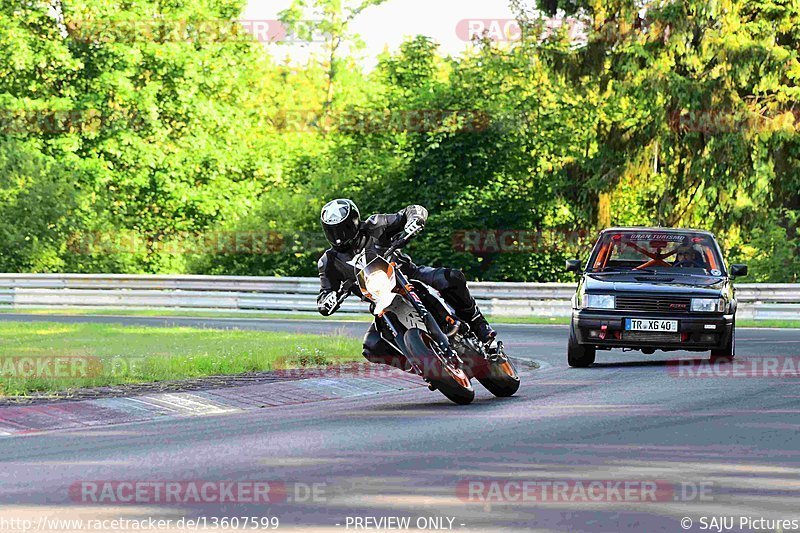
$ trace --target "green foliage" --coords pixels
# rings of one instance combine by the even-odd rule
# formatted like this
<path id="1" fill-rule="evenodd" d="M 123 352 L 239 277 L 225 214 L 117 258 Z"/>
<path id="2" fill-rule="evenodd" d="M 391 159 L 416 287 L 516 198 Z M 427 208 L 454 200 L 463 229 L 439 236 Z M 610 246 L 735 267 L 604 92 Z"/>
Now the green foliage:
<path id="1" fill-rule="evenodd" d="M 472 279 L 543 281 L 570 280 L 561 270 L 564 258 L 584 257 L 595 230 L 608 224 L 690 226 L 716 230 L 732 261 L 750 261 L 754 280 L 796 282 L 800 256 L 800 144 L 798 140 L 800 6 L 787 0 L 671 1 L 641 5 L 627 0 L 542 0 L 534 11 L 515 0 L 524 37 L 511 45 L 476 40 L 473 50 L 457 58 L 442 56 L 435 42 L 421 36 L 411 38 L 395 53 L 382 55 L 371 73 L 358 66 L 359 40 L 350 23 L 365 10 L 384 1 L 295 0 L 281 17 L 300 36 L 323 35 L 322 52 L 306 65 L 277 64 L 242 31 L 227 39 L 203 29 L 202 20 L 235 21 L 242 9 L 241 0 L 97 1 L 62 2 L 59 12 L 42 0 L 0 7 L 0 196 L 0 266 L 9 271 L 191 272 L 246 275 L 313 275 L 325 244 L 318 227 L 319 208 L 332 197 L 351 196 L 366 213 L 395 211 L 410 203 L 422 203 L 432 212 L 428 230 L 410 249 L 419 263 L 461 266 Z M 453 245 L 461 231 L 517 230 L 540 236 L 533 249 L 467 251 Z M 586 41 L 572 42 L 567 30 L 544 33 L 546 14 L 573 15 L 586 24 Z M 218 238 L 253 237 L 258 243 L 220 245 Z"/>
<path id="2" fill-rule="evenodd" d="M 0 267 L 4 271 L 57 271 L 64 266 L 65 239 L 80 218 L 76 216 L 77 207 L 76 192 L 70 181 L 70 176 L 57 162 L 40 154 L 33 143 L 9 142 L 0 145 L 0 237 L 4 245 L 0 249 Z"/>

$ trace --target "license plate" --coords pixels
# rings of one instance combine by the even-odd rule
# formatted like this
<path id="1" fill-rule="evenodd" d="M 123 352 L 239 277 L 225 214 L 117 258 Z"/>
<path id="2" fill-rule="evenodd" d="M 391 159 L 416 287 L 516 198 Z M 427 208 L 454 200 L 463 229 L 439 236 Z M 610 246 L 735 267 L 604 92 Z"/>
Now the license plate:
<path id="1" fill-rule="evenodd" d="M 625 330 L 630 331 L 646 331 L 669 332 L 678 332 L 678 321 L 672 320 L 648 319 L 635 319 L 629 318 L 625 320 Z"/>

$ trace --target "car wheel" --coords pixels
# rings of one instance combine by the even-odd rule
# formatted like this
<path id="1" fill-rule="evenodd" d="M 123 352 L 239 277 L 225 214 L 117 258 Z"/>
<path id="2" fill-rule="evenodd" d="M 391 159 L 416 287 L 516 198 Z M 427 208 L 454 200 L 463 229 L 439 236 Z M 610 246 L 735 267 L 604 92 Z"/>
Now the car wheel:
<path id="1" fill-rule="evenodd" d="M 736 343 L 735 339 L 736 335 L 735 333 L 736 329 L 735 322 L 732 327 L 730 339 L 724 348 L 716 350 L 712 350 L 710 360 L 712 364 L 719 363 L 725 363 L 730 362 L 734 359 Z"/>
<path id="2" fill-rule="evenodd" d="M 583 368 L 588 367 L 595 362 L 596 354 L 596 348 L 593 346 L 580 345 L 577 341 L 573 324 L 570 328 L 570 336 L 569 336 L 567 357 L 569 366 L 579 368 Z"/>

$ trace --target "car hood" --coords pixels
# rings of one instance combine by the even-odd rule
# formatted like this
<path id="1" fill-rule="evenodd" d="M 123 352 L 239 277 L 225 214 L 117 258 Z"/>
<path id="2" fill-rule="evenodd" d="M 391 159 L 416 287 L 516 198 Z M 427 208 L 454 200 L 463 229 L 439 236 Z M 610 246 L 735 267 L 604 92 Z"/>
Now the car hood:
<path id="1" fill-rule="evenodd" d="M 718 296 L 725 285 L 725 278 L 710 276 L 663 275 L 631 274 L 587 274 L 585 278 L 585 290 L 603 292 L 607 291 L 620 292 L 652 292 L 701 296 Z"/>

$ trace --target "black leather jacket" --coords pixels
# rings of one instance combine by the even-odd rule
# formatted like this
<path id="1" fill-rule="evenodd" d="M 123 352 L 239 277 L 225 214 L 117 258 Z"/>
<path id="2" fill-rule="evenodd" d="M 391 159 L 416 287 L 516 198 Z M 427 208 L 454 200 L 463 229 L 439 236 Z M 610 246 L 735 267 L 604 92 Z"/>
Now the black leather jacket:
<path id="1" fill-rule="evenodd" d="M 329 249 L 323 254 L 318 263 L 320 282 L 320 292 L 317 300 L 319 312 L 326 316 L 333 314 L 337 309 L 327 310 L 320 304 L 332 292 L 338 292 L 343 283 L 356 281 L 356 270 L 353 261 L 355 256 L 363 250 L 367 249 L 367 256 L 372 252 L 378 254 L 387 250 L 396 236 L 402 233 L 407 222 L 415 218 L 420 219 L 424 224 L 428 217 L 428 212 L 423 206 L 412 205 L 395 214 L 374 214 L 362 223 L 356 245 L 352 249 L 344 250 Z M 397 252 L 396 258 L 401 268 L 413 264 L 407 255 Z M 360 297 L 360 291 L 354 286 L 350 292 Z"/>

